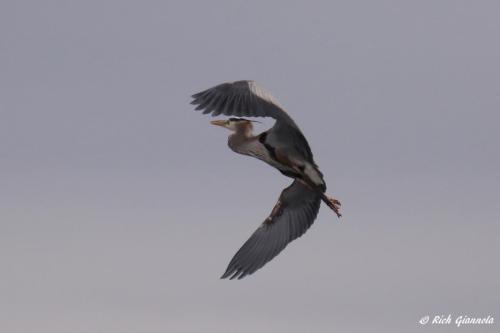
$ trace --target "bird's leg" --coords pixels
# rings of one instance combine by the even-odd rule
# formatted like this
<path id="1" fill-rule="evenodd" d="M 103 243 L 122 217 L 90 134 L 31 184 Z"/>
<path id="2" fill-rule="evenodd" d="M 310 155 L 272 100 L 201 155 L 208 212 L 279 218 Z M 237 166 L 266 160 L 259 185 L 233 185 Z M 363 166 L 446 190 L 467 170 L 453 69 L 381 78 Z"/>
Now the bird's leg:
<path id="1" fill-rule="evenodd" d="M 338 200 L 332 197 L 325 196 L 327 200 L 325 202 L 328 206 L 329 207 L 336 213 L 339 218 L 342 216 L 340 212 L 340 208 L 341 204 Z"/>
<path id="2" fill-rule="evenodd" d="M 340 208 L 341 204 L 338 200 L 332 197 L 329 197 L 322 192 L 317 190 L 317 189 L 312 186 L 305 181 L 301 179 L 297 178 L 297 179 L 312 190 L 314 191 L 318 191 L 320 195 L 322 200 L 327 204 L 329 208 L 333 210 L 339 218 L 342 216 L 340 212 Z"/>
<path id="3" fill-rule="evenodd" d="M 339 218 L 343 215 L 340 214 L 340 206 L 341 206 L 340 202 L 336 199 L 332 197 L 328 197 L 328 196 L 321 192 L 321 194 L 320 192 L 321 198 L 329 208 L 333 210 Z"/>

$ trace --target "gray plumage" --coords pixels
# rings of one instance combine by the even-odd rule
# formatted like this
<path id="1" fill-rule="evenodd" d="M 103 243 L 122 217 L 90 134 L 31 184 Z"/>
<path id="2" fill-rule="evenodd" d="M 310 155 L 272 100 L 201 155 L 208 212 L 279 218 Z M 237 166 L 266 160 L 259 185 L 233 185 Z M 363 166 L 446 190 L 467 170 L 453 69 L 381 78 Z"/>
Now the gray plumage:
<path id="1" fill-rule="evenodd" d="M 212 113 L 212 116 L 217 116 L 223 114 L 227 116 L 268 117 L 274 118 L 276 122 L 269 134 L 269 139 L 273 145 L 301 155 L 305 158 L 312 162 L 313 160 L 313 155 L 308 143 L 300 130 L 293 120 L 279 105 L 275 98 L 259 86 L 253 81 L 235 81 L 221 84 L 201 92 L 193 95 L 193 100 L 190 104 L 197 105 L 195 110 L 203 110 L 204 114 Z"/>
<path id="2" fill-rule="evenodd" d="M 321 200 L 320 196 L 309 188 L 299 180 L 295 180 L 290 186 L 283 190 L 280 196 L 279 201 L 282 206 L 282 212 L 271 221 L 267 219 L 260 226 L 243 245 L 234 256 L 230 262 L 226 271 L 221 278 L 236 278 L 240 279 L 254 272 L 262 267 L 282 251 L 290 242 L 304 234 L 313 223 L 319 210 Z"/>
<path id="3" fill-rule="evenodd" d="M 221 84 L 193 95 L 193 103 L 198 111 L 215 116 L 222 115 L 233 116 L 227 120 L 214 120 L 212 124 L 224 127 L 234 132 L 229 136 L 228 145 L 235 152 L 257 158 L 277 169 L 283 174 L 294 179 L 293 183 L 282 192 L 278 201 L 270 215 L 245 243 L 234 256 L 222 278 L 241 278 L 256 271 L 282 251 L 288 243 L 302 235 L 312 224 L 317 215 L 322 200 L 340 217 L 339 208 L 340 204 L 337 200 L 326 196 L 326 184 L 318 167 L 315 163 L 310 146 L 299 128 L 273 97 L 253 81 L 235 81 Z M 268 130 L 258 135 L 252 135 L 252 121 L 242 118 L 235 118 L 244 116 L 251 117 L 270 117 L 276 120 L 275 124 Z"/>

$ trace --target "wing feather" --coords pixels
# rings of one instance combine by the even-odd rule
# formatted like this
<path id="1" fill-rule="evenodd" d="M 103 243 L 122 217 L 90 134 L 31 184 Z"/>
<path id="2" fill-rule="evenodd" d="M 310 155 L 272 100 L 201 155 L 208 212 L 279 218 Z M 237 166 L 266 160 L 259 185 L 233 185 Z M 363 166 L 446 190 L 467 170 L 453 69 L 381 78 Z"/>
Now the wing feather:
<path id="1" fill-rule="evenodd" d="M 241 113 L 241 116 L 271 117 L 277 120 L 284 121 L 296 127 L 292 119 L 279 105 L 274 97 L 265 91 L 253 81 L 245 80 L 241 81 L 229 82 L 223 83 L 198 93 L 192 95 L 193 100 L 190 104 L 197 105 L 196 110 L 204 110 L 203 113 L 210 113 L 214 116 L 223 112 L 226 107 L 223 103 L 219 105 L 211 103 L 207 104 L 208 100 L 218 99 L 222 96 L 230 97 L 234 97 L 245 102 L 240 105 L 232 109 L 230 115 L 237 115 L 236 112 Z M 208 108 L 208 105 L 213 106 L 213 108 Z"/>
<path id="2" fill-rule="evenodd" d="M 276 123 L 270 131 L 269 139 L 272 140 L 274 145 L 283 147 L 300 158 L 305 159 L 314 164 L 312 152 L 307 141 L 294 121 L 284 110 L 278 103 L 274 97 L 253 81 L 247 80 L 229 82 L 223 83 L 198 93 L 192 95 L 193 100 L 191 104 L 196 105 L 195 110 L 199 111 L 203 109 L 203 114 L 209 114 L 216 116 L 223 114 L 229 116 L 246 117 L 270 117 L 276 119 Z"/>
<path id="3" fill-rule="evenodd" d="M 258 270 L 280 253 L 290 242 L 304 234 L 313 223 L 319 210 L 321 200 L 319 195 L 297 179 L 292 184 L 282 191 L 279 200 L 282 206 L 281 214 L 275 216 L 271 222 L 267 221 L 263 222 L 237 252 L 231 260 L 226 271 L 221 278 L 236 278 L 240 279 Z"/>

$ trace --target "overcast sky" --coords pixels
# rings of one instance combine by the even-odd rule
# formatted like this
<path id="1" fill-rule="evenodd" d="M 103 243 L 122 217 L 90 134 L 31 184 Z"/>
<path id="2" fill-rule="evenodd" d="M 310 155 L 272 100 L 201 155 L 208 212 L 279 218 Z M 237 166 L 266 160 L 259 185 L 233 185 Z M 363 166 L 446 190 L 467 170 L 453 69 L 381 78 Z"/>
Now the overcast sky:
<path id="1" fill-rule="evenodd" d="M 0 331 L 12 333 L 165 332 L 422 332 L 436 327 L 420 327 L 418 320 L 425 315 L 493 316 L 499 322 L 500 184 L 500 3 L 495 1 L 30 1 L 1 0 L 0 13 Z M 226 146 L 228 131 L 209 125 L 210 117 L 194 112 L 188 96 L 220 82 L 253 78 L 273 94 L 295 119 L 308 139 L 331 193 L 343 203 L 341 222 L 324 205 L 313 227 L 257 273 L 240 281 L 219 280 L 233 254 L 268 215 L 280 193 L 291 181 L 260 161 L 232 153 Z M 467 327 L 466 331 L 493 331 L 496 327 Z M 273 122 L 256 127 L 260 132 Z"/>

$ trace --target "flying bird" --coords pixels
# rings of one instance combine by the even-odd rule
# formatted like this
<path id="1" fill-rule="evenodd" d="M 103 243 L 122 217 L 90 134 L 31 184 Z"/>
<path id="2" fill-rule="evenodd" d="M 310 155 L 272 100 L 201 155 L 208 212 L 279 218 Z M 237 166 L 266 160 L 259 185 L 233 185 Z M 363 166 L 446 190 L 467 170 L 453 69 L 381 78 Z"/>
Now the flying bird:
<path id="1" fill-rule="evenodd" d="M 214 116 L 225 115 L 231 118 L 211 121 L 211 124 L 223 127 L 233 132 L 228 139 L 228 147 L 235 152 L 262 160 L 279 171 L 284 175 L 294 179 L 291 185 L 284 189 L 270 214 L 236 253 L 221 278 L 240 279 L 255 272 L 280 253 L 290 242 L 304 234 L 314 221 L 318 213 L 322 201 L 340 217 L 340 201 L 326 195 L 326 185 L 323 175 L 314 161 L 312 152 L 306 139 L 297 125 L 272 96 L 253 81 L 243 80 L 223 83 L 193 95 L 191 104 L 196 105 L 195 110 Z M 275 119 L 274 125 L 269 129 L 257 135 L 253 134 L 253 121 L 243 117 L 270 117 Z"/>

